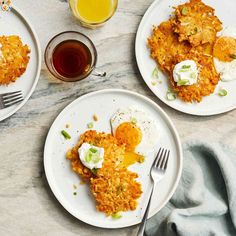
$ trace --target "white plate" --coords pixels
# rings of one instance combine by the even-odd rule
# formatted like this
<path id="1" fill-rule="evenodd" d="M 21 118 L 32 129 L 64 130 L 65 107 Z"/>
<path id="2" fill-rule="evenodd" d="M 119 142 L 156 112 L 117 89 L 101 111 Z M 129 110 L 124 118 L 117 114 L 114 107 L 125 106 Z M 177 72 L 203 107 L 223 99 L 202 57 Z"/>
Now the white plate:
<path id="1" fill-rule="evenodd" d="M 176 189 L 182 170 L 182 153 L 180 141 L 177 133 L 172 123 L 168 117 L 159 106 L 149 99 L 136 93 L 123 90 L 103 90 L 85 95 L 77 99 L 65 108 L 56 119 L 51 127 L 46 140 L 44 151 L 44 164 L 47 180 L 55 196 L 65 209 L 78 219 L 92 225 L 105 228 L 117 228 L 129 226 L 139 223 L 141 218 L 142 210 L 146 204 L 150 181 L 148 174 L 154 155 L 147 157 L 144 163 L 132 165 L 130 169 L 138 173 L 139 177 L 138 181 L 142 183 L 143 193 L 136 210 L 124 213 L 121 219 L 115 220 L 110 217 L 106 217 L 103 213 L 96 211 L 95 203 L 87 185 L 79 185 L 77 195 L 73 196 L 73 184 L 78 184 L 80 181 L 78 175 L 73 172 L 70 166 L 70 162 L 65 158 L 66 152 L 78 141 L 79 135 L 83 133 L 87 128 L 87 123 L 92 122 L 92 117 L 95 113 L 99 117 L 99 121 L 94 123 L 94 129 L 98 131 L 111 132 L 110 127 L 109 119 L 118 108 L 134 106 L 138 107 L 152 116 L 158 125 L 160 135 L 159 140 L 159 146 L 171 149 L 171 154 L 166 175 L 155 191 L 149 216 L 152 216 L 160 210 L 168 201 Z M 66 141 L 60 133 L 63 129 L 68 130 L 68 133 L 72 136 L 71 140 Z M 66 129 L 65 124 L 70 124 L 71 128 Z"/>
<path id="2" fill-rule="evenodd" d="M 33 92 L 37 83 L 40 74 L 41 64 L 41 53 L 39 41 L 37 36 L 34 30 L 27 19 L 23 16 L 21 12 L 14 7 L 12 7 L 11 11 L 7 12 L 0 10 L 0 35 L 18 35 L 22 39 L 23 43 L 28 45 L 31 50 L 30 55 L 30 59 L 26 70 L 24 74 L 14 83 L 12 83 L 7 86 L 0 86 L 0 94 L 7 92 L 11 92 L 20 90 L 22 91 L 24 100 L 20 103 L 5 109 L 0 110 L 0 121 L 5 119 L 12 115 L 24 105 L 29 98 Z"/>
<path id="3" fill-rule="evenodd" d="M 168 89 L 168 79 L 165 75 L 161 73 L 160 76 L 162 83 L 155 86 L 152 85 L 152 72 L 156 65 L 155 61 L 150 56 L 150 52 L 147 46 L 147 39 L 151 34 L 153 25 L 158 25 L 162 22 L 168 20 L 170 15 L 173 11 L 172 7 L 188 1 L 185 0 L 155 0 L 146 12 L 139 26 L 136 38 L 136 43 L 135 47 L 137 63 L 142 76 L 148 86 L 158 98 L 171 107 L 182 112 L 194 115 L 205 116 L 210 115 L 214 115 L 226 112 L 236 108 L 236 81 L 226 82 L 222 82 L 220 81 L 213 94 L 207 97 L 204 97 L 201 103 L 186 103 L 178 99 L 169 102 L 166 98 L 166 92 Z M 229 0 L 222 2 L 222 0 L 203 0 L 203 2 L 215 8 L 216 14 L 223 23 L 224 26 L 235 25 L 235 18 L 236 0 Z M 228 95 L 224 97 L 220 97 L 217 93 L 220 87 L 224 88 L 228 91 Z"/>

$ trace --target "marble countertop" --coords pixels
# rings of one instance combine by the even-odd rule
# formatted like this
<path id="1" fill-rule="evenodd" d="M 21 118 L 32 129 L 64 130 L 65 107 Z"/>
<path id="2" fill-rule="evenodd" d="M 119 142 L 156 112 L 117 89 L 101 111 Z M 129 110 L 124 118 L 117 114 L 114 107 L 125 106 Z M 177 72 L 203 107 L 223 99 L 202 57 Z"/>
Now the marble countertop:
<path id="1" fill-rule="evenodd" d="M 73 100 L 81 95 L 89 92 L 106 88 L 121 88 L 135 91 L 152 99 L 164 109 L 174 122 L 180 135 L 182 142 L 191 138 L 222 140 L 226 143 L 236 148 L 236 110 L 224 114 L 211 117 L 196 117 L 180 113 L 168 107 L 157 99 L 145 84 L 140 75 L 135 61 L 134 48 L 135 36 L 139 22 L 152 0 L 125 0 L 119 1 L 119 7 L 113 18 L 102 28 L 95 30 L 83 29 L 72 16 L 66 2 L 57 0 L 18 0 L 13 3 L 26 14 L 34 26 L 38 34 L 43 52 L 47 43 L 51 37 L 62 31 L 69 30 L 81 31 L 90 37 L 94 42 L 98 51 L 98 69 L 107 72 L 107 78 L 94 77 L 75 83 L 64 83 L 52 78 L 49 74 L 43 61 L 40 78 L 35 91 L 27 104 L 11 117 L 0 123 L 0 154 L 1 160 L 0 169 L 0 235 L 5 236 L 23 235 L 28 236 L 34 235 L 53 236 L 67 236 L 78 235 L 82 236 L 97 235 L 107 235 L 116 236 L 135 235 L 137 231 L 137 226 L 115 230 L 106 230 L 93 227 L 79 221 L 66 212 L 53 195 L 46 180 L 43 165 L 43 151 L 45 139 L 50 126 L 60 111 Z"/>

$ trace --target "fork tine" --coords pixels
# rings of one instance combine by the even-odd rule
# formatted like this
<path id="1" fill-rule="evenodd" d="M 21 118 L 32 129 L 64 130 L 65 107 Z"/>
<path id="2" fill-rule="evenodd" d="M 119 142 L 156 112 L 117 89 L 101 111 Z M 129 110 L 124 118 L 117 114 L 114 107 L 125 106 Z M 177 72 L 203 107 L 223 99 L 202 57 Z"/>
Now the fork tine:
<path id="1" fill-rule="evenodd" d="M 3 103 L 8 102 L 8 100 L 10 100 L 14 98 L 16 98 L 23 95 L 22 94 L 21 92 L 16 94 L 8 96 L 3 96 L 3 100 L 5 102 Z"/>
<path id="2" fill-rule="evenodd" d="M 163 169 L 166 157 L 167 157 L 167 148 L 165 151 L 162 159 L 159 166 L 160 169 Z"/>
<path id="3" fill-rule="evenodd" d="M 22 102 L 24 99 L 21 97 L 17 98 L 12 100 L 12 101 L 5 104 L 4 105 L 5 107 L 9 107 L 16 104 L 17 103 Z"/>
<path id="4" fill-rule="evenodd" d="M 10 92 L 1 94 L 3 98 L 7 96 L 14 95 L 18 93 L 21 93 L 21 91 L 16 91 L 14 92 Z"/>
<path id="5" fill-rule="evenodd" d="M 168 161 L 169 159 L 170 151 L 169 149 L 167 156 L 164 166 L 164 170 L 168 169 L 167 168 Z"/>
<path id="6" fill-rule="evenodd" d="M 163 148 L 159 156 L 158 160 L 156 160 L 155 165 L 155 167 L 158 167 L 160 163 L 160 162 L 162 159 L 163 154 L 164 150 L 164 148 Z"/>
<path id="7" fill-rule="evenodd" d="M 156 164 L 156 163 L 160 156 L 159 156 L 161 149 L 160 147 L 159 149 L 155 159 L 154 160 L 152 166 L 153 168 Z"/>

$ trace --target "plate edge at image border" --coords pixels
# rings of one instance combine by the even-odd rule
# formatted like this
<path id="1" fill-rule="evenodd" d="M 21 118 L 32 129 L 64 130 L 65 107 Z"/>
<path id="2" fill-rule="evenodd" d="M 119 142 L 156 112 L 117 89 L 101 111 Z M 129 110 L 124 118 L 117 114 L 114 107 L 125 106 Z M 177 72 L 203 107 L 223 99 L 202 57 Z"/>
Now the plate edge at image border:
<path id="1" fill-rule="evenodd" d="M 159 112 L 159 114 L 166 123 L 170 130 L 173 135 L 173 138 L 176 145 L 176 149 L 179 161 L 179 166 L 177 176 L 173 186 L 173 189 L 169 192 L 168 197 L 163 203 L 160 208 L 150 214 L 148 218 L 150 218 L 162 209 L 167 203 L 173 195 L 177 187 L 182 173 L 183 159 L 182 147 L 178 133 L 174 125 L 171 120 L 161 107 L 153 101 L 143 95 L 137 93 L 122 89 L 104 89 L 98 91 L 90 92 L 79 97 L 66 106 L 57 116 L 54 120 L 48 132 L 45 143 L 44 148 L 44 154 L 43 160 L 45 173 L 49 186 L 55 197 L 66 211 L 79 220 L 87 224 L 98 227 L 103 228 L 112 229 L 119 228 L 123 228 L 139 224 L 142 221 L 140 220 L 137 222 L 129 224 L 124 224 L 120 226 L 112 226 L 108 225 L 96 224 L 77 216 L 74 211 L 72 212 L 70 207 L 64 204 L 62 199 L 60 198 L 60 194 L 57 195 L 56 189 L 53 185 L 53 176 L 51 172 L 48 168 L 48 157 L 46 156 L 49 148 L 49 138 L 56 122 L 59 120 L 61 115 L 75 103 L 88 97 L 105 93 L 122 93 L 138 97 L 142 100 L 147 102 Z"/>
<path id="2" fill-rule="evenodd" d="M 148 85 L 148 83 L 147 83 L 142 69 L 140 65 L 141 65 L 140 58 L 138 55 L 139 54 L 138 51 L 139 51 L 138 46 L 142 44 L 141 39 L 142 38 L 141 31 L 143 30 L 143 26 L 145 22 L 145 21 L 149 14 L 156 6 L 160 1 L 164 1 L 162 0 L 154 0 L 154 3 L 153 1 L 145 12 L 138 26 L 138 28 L 135 39 L 135 54 L 136 60 L 138 67 L 140 73 L 146 85 L 158 99 L 164 103 L 168 106 L 175 110 L 186 114 L 203 117 L 210 116 L 218 115 L 229 112 L 235 109 L 236 109 L 236 101 L 234 105 L 230 106 L 225 109 L 219 109 L 211 112 L 205 111 L 204 112 L 200 114 L 196 112 L 192 111 L 193 112 L 185 111 L 184 109 L 176 107 L 165 99 L 160 96 L 157 95 L 153 87 Z M 185 1 L 188 2 L 188 0 Z"/>
<path id="3" fill-rule="evenodd" d="M 23 21 L 29 31 L 30 34 L 34 41 L 36 48 L 37 54 L 37 62 L 38 60 L 37 66 L 37 70 L 36 75 L 34 79 L 33 85 L 31 86 L 30 90 L 27 94 L 27 95 L 22 102 L 18 105 L 16 105 L 16 108 L 7 114 L 1 117 L 0 118 L 0 122 L 8 118 L 14 114 L 20 109 L 24 106 L 29 99 L 33 93 L 35 89 L 39 79 L 41 70 L 41 66 L 42 62 L 41 63 L 42 58 L 41 53 L 41 47 L 39 39 L 37 34 L 34 28 L 30 22 L 27 17 L 23 16 L 22 12 L 18 9 L 18 7 L 13 6 L 12 8 L 11 6 L 11 11 L 16 12 L 12 14 L 14 14 L 18 15 Z"/>

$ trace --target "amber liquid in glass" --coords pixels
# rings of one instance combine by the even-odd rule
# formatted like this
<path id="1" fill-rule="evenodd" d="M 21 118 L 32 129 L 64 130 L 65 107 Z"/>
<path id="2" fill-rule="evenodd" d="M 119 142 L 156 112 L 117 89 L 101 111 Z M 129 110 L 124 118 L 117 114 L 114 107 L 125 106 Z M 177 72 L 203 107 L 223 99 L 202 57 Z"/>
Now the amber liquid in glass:
<path id="1" fill-rule="evenodd" d="M 62 42 L 56 46 L 53 52 L 52 58 L 54 67 L 57 72 L 58 73 L 62 76 L 68 78 L 75 78 L 87 74 L 91 67 L 92 60 L 92 56 L 90 51 L 88 47 L 83 43 L 77 40 L 67 40 Z"/>

